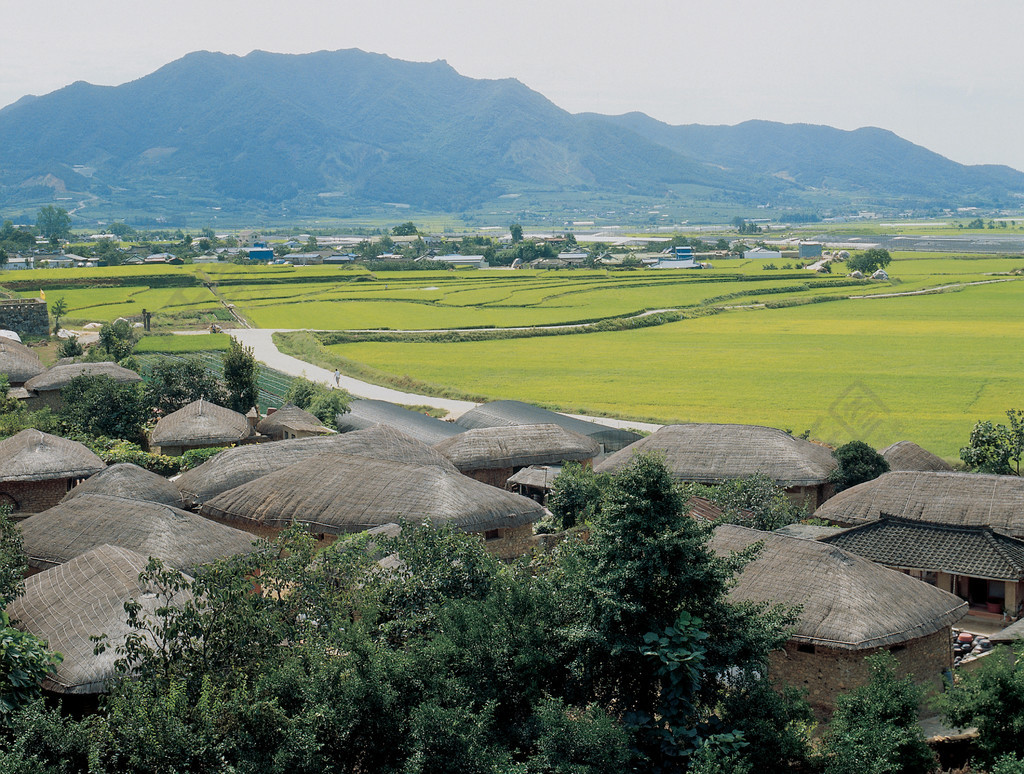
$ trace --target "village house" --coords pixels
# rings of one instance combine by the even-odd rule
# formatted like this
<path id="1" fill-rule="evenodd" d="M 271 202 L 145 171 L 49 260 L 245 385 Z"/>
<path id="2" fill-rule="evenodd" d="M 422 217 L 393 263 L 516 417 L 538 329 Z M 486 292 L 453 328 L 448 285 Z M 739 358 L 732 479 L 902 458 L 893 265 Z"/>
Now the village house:
<path id="1" fill-rule="evenodd" d="M 532 465 L 561 464 L 568 461 L 574 461 L 589 466 L 600 451 L 600 446 L 596 441 L 553 424 L 538 425 L 518 425 L 468 430 L 434 445 L 434 449 L 449 459 L 465 475 L 496 487 L 504 487 L 509 478 L 516 472 Z"/>
<path id="2" fill-rule="evenodd" d="M 291 404 L 287 404 L 278 409 L 273 408 L 269 409 L 267 415 L 256 424 L 256 432 L 275 441 L 330 434 L 335 432 L 327 427 L 315 416 Z"/>
<path id="3" fill-rule="evenodd" d="M 669 425 L 607 457 L 595 465 L 595 471 L 613 473 L 628 465 L 634 454 L 657 452 L 664 455 L 667 467 L 674 479 L 680 482 L 715 484 L 760 473 L 766 475 L 786 491 L 787 496 L 797 504 L 813 509 L 832 495 L 831 473 L 838 466 L 829 449 L 791 436 L 781 430 L 753 425 L 695 424 Z"/>
<path id="4" fill-rule="evenodd" d="M 346 433 L 352 431 L 368 429 L 377 425 L 385 425 L 396 429 L 430 446 L 462 432 L 464 428 L 454 423 L 443 421 L 419 412 L 408 409 L 386 401 L 367 399 L 351 400 L 349 411 L 336 417 L 336 422 L 339 432 Z"/>
<path id="5" fill-rule="evenodd" d="M 892 471 L 908 470 L 915 471 L 952 471 L 953 467 L 941 458 L 910 441 L 899 441 L 881 450 L 880 454 L 888 463 Z"/>
<path id="6" fill-rule="evenodd" d="M 25 515 L 39 512 L 56 505 L 79 482 L 104 469 L 105 463 L 83 444 L 33 429 L 26 429 L 0 442 L 0 505 L 10 506 L 15 515 Z"/>
<path id="7" fill-rule="evenodd" d="M 246 416 L 203 399 L 199 399 L 160 419 L 151 432 L 149 441 L 152 450 L 156 453 L 172 456 L 179 456 L 189 449 L 223 446 L 255 440 L 256 434 Z"/>
<path id="8" fill-rule="evenodd" d="M 31 410 L 37 410 L 46 406 L 57 412 L 62 407 L 61 390 L 77 377 L 88 376 L 105 376 L 121 383 L 136 383 L 142 381 L 141 376 L 133 371 L 122 367 L 111 361 L 57 364 L 25 382 L 24 388 L 28 393 L 26 404 Z"/>
<path id="9" fill-rule="evenodd" d="M 15 388 L 23 386 L 25 382 L 42 373 L 46 370 L 36 354 L 28 347 L 12 339 L 0 336 L 0 375 L 6 375 L 10 387 Z"/>
<path id="10" fill-rule="evenodd" d="M 723 557 L 757 543 L 764 544 L 756 559 L 743 569 L 728 597 L 735 602 L 766 603 L 800 607 L 797 623 L 783 650 L 772 655 L 769 671 L 774 682 L 802 688 L 819 717 L 830 716 L 838 696 L 868 682 L 869 674 L 864 658 L 885 649 L 896 658 L 900 674 L 910 674 L 929 694 L 942 691 L 944 673 L 952 668 L 951 626 L 967 612 L 967 604 L 952 594 L 927 585 L 861 557 L 817 541 L 791 537 L 732 525 L 716 527 L 711 542 L 712 551 Z"/>
<path id="11" fill-rule="evenodd" d="M 60 502 L 65 503 L 84 494 L 101 494 L 136 500 L 153 502 L 171 506 L 179 506 L 181 502 L 181 495 L 175 484 L 165 478 L 131 463 L 119 463 L 109 466 L 72 488 Z"/>

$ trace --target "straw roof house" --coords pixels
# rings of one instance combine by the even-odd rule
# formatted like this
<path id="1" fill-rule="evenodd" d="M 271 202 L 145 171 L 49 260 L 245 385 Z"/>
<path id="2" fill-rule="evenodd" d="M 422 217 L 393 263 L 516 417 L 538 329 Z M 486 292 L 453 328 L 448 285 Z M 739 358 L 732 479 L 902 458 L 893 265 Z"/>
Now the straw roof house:
<path id="1" fill-rule="evenodd" d="M 63 694 L 93 694 L 105 692 L 108 681 L 115 676 L 114 662 L 118 657 L 116 650 L 133 630 L 126 625 L 125 603 L 133 601 L 141 603 L 143 613 L 153 616 L 157 607 L 166 603 L 138 579 L 147 564 L 147 557 L 125 548 L 103 545 L 81 555 L 64 564 L 26 579 L 24 594 L 9 604 L 6 610 L 18 627 L 47 641 L 49 648 L 64 655 L 54 675 L 42 681 L 44 689 Z M 95 644 L 90 636 L 107 634 L 107 650 L 99 656 L 94 653 Z M 179 605 L 188 597 L 184 592 L 179 598 Z"/>
<path id="2" fill-rule="evenodd" d="M 799 620 L 784 650 L 773 657 L 770 669 L 774 680 L 808 689 L 808 701 L 822 714 L 830 713 L 837 695 L 867 681 L 868 675 L 863 657 L 884 648 L 894 654 L 903 673 L 912 673 L 920 684 L 940 691 L 942 671 L 951 668 L 950 627 L 967 612 L 967 604 L 953 595 L 825 543 L 780 535 L 732 525 L 723 525 L 715 528 L 710 547 L 721 557 L 759 542 L 764 544 L 757 558 L 742 570 L 729 598 L 736 602 L 768 603 L 800 606 Z"/>
<path id="3" fill-rule="evenodd" d="M 1005 610 L 1015 614 L 1024 598 L 1024 541 L 997 532 L 988 527 L 939 524 L 926 521 L 905 519 L 883 514 L 878 520 L 826 536 L 822 541 L 889 567 L 898 569 L 967 600 L 972 608 L 1002 614 Z"/>
<path id="4" fill-rule="evenodd" d="M 162 504 L 97 494 L 85 494 L 33 516 L 20 523 L 26 560 L 30 568 L 41 570 L 66 562 L 80 554 L 104 544 L 110 544 L 137 551 L 146 556 L 157 556 L 169 565 L 181 570 L 191 570 L 227 556 L 248 553 L 254 550 L 254 539 L 249 533 L 207 520 L 195 514 Z"/>
<path id="5" fill-rule="evenodd" d="M 973 526 L 987 526 L 1018 538 L 1024 538 L 1024 477 L 952 472 L 893 471 L 843 491 L 816 510 L 815 516 L 846 527 L 876 520 L 884 513 L 901 518 L 950 525 Z"/>
<path id="6" fill-rule="evenodd" d="M 182 474 L 175 483 L 187 505 L 196 506 L 223 492 L 294 464 L 330 453 L 341 453 L 382 459 L 435 465 L 456 473 L 451 462 L 428 446 L 398 430 L 380 424 L 372 428 L 338 435 L 284 440 L 274 443 L 243 446 L 225 450 L 201 465 Z"/>
<path id="7" fill-rule="evenodd" d="M 75 484 L 103 469 L 106 463 L 82 444 L 33 429 L 26 429 L 11 437 L 0 442 L 0 505 L 10 505 L 15 513 L 36 513 L 57 504 Z"/>
<path id="8" fill-rule="evenodd" d="M 905 470 L 918 471 L 952 471 L 953 467 L 941 458 L 910 441 L 899 441 L 887 447 L 880 452 L 889 464 L 890 470 L 897 471 Z"/>
<path id="9" fill-rule="evenodd" d="M 10 387 L 19 387 L 29 380 L 45 371 L 45 367 L 34 352 L 29 348 L 20 343 L 5 337 L 0 337 L 0 375 L 6 375 Z"/>
<path id="10" fill-rule="evenodd" d="M 759 473 L 766 475 L 786 490 L 791 498 L 815 507 L 831 495 L 829 476 L 837 465 L 829 450 L 776 429 L 752 425 L 708 424 L 691 424 L 669 425 L 609 456 L 594 466 L 597 472 L 616 472 L 628 465 L 635 453 L 656 452 L 663 454 L 669 471 L 677 481 L 714 484 Z"/>
<path id="11" fill-rule="evenodd" d="M 600 451 L 600 445 L 592 439 L 553 424 L 538 425 L 520 425 L 480 428 L 466 431 L 434 445 L 434 449 L 450 459 L 457 468 L 465 474 L 494 486 L 503 487 L 511 475 L 523 468 L 533 465 L 560 464 L 566 461 L 576 461 L 589 464 Z"/>
<path id="12" fill-rule="evenodd" d="M 256 425 L 256 431 L 277 441 L 281 440 L 307 437 L 333 433 L 331 429 L 326 427 L 317 417 L 291 404 L 287 404 L 278 409 L 272 411 Z"/>
<path id="13" fill-rule="evenodd" d="M 640 435 L 632 431 L 610 427 L 599 423 L 579 419 L 519 401 L 511 400 L 503 400 L 483 404 L 465 413 L 456 420 L 456 424 L 468 429 L 517 425 L 555 424 L 565 429 L 591 438 L 600 444 L 602 453 L 608 453 L 617 451 L 640 439 Z"/>
<path id="14" fill-rule="evenodd" d="M 491 487 L 437 465 L 376 459 L 332 452 L 301 462 L 230 490 L 203 503 L 201 514 L 255 531 L 276 530 L 297 522 L 315 533 L 330 535 L 358 532 L 391 522 L 428 519 L 434 522 L 450 521 L 467 532 L 483 533 L 490 549 L 501 556 L 521 552 L 532 533 L 532 524 L 544 515 L 544 508 L 528 498 Z"/>
<path id="15" fill-rule="evenodd" d="M 55 365 L 25 382 L 24 387 L 31 395 L 28 405 L 34 409 L 45 405 L 57 411 L 61 406 L 60 391 L 75 378 L 83 376 L 105 376 L 122 383 L 134 383 L 142 381 L 138 373 L 115 364 L 114 362 L 94 362 L 64 363 Z"/>
<path id="16" fill-rule="evenodd" d="M 349 412 L 337 416 L 336 424 L 341 433 L 371 428 L 377 425 L 385 425 L 396 429 L 428 445 L 433 445 L 464 430 L 454 423 L 445 422 L 430 416 L 385 401 L 365 399 L 351 401 Z"/>
<path id="17" fill-rule="evenodd" d="M 149 501 L 174 506 L 181 505 L 181 495 L 175 484 L 156 474 L 131 463 L 119 463 L 107 467 L 85 481 L 76 486 L 63 498 L 62 503 L 85 494 L 102 494 L 137 500 Z"/>
<path id="18" fill-rule="evenodd" d="M 157 448 L 160 454 L 178 456 L 188 449 L 221 446 L 242 442 L 255 436 L 253 429 L 245 415 L 202 399 L 199 399 L 160 419 L 150 434 L 150 445 Z"/>

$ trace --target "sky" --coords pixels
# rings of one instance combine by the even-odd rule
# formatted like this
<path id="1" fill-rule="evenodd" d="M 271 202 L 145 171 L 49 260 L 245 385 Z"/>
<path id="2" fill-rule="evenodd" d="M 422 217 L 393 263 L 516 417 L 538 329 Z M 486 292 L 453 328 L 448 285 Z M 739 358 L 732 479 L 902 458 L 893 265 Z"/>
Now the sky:
<path id="1" fill-rule="evenodd" d="M 139 78 L 195 49 L 243 55 L 255 49 L 286 53 L 356 48 L 414 61 L 445 60 L 463 75 L 476 78 L 516 78 L 570 112 L 622 113 L 637 110 L 669 123 L 733 124 L 750 119 L 822 124 L 848 129 L 876 125 L 964 164 L 1001 163 L 1024 170 L 1024 70 L 1020 57 L 1024 4 L 1018 0 L 859 0 L 778 0 L 768 3 L 733 0 L 504 0 L 360 0 L 172 0 L 30 0 L 5 7 L 0 33 L 0 106 L 30 94 L 45 94 L 78 80 L 111 86 Z"/>

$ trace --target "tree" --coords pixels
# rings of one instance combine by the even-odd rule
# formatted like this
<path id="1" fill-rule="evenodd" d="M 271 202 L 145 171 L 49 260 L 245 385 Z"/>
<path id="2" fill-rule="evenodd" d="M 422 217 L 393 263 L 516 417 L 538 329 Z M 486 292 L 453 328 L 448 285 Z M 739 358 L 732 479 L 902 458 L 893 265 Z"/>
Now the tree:
<path id="1" fill-rule="evenodd" d="M 600 508 L 602 486 L 606 478 L 595 473 L 591 466 L 584 466 L 577 462 L 567 462 L 553 481 L 552 489 L 546 503 L 555 518 L 557 529 L 564 530 L 589 521 Z"/>
<path id="2" fill-rule="evenodd" d="M 847 260 L 846 264 L 850 271 L 859 271 L 865 274 L 873 274 L 877 269 L 884 268 L 889 265 L 891 261 L 891 257 L 887 250 L 879 248 L 872 248 Z"/>
<path id="3" fill-rule="evenodd" d="M 50 313 L 54 320 L 53 331 L 55 335 L 60 331 L 61 326 L 60 322 L 69 309 L 66 300 L 63 296 L 56 299 L 50 306 Z"/>
<path id="4" fill-rule="evenodd" d="M 39 210 L 36 225 L 41 235 L 45 238 L 50 240 L 66 238 L 71 234 L 71 217 L 65 209 L 47 205 Z"/>
<path id="5" fill-rule="evenodd" d="M 60 390 L 62 404 L 59 414 L 60 421 L 67 431 L 82 433 L 96 437 L 104 437 L 131 440 L 142 440 L 143 430 L 149 414 L 144 388 L 137 382 L 119 382 L 106 375 L 85 375 L 76 377 Z"/>
<path id="6" fill-rule="evenodd" d="M 162 415 L 171 413 L 201 398 L 213 403 L 224 405 L 228 402 L 224 388 L 214 374 L 209 372 L 202 360 L 196 357 L 178 359 L 165 357 L 156 362 L 151 369 L 145 389 L 148 404 Z"/>
<path id="7" fill-rule="evenodd" d="M 1010 425 L 996 424 L 990 421 L 982 421 L 975 424 L 969 439 L 969 445 L 960 449 L 960 458 L 970 469 L 977 472 L 1004 475 L 1020 475 L 1021 460 L 1024 455 L 1024 410 L 1011 409 L 1006 412 Z"/>
<path id="8" fill-rule="evenodd" d="M 57 349 L 57 354 L 58 358 L 72 358 L 81 356 L 84 351 L 77 336 L 73 336 L 63 339 Z"/>
<path id="9" fill-rule="evenodd" d="M 419 233 L 415 225 L 411 220 L 402 224 L 396 226 L 391 229 L 392 236 L 409 236 L 416 235 Z"/>
<path id="10" fill-rule="evenodd" d="M 517 244 L 523 240 L 523 227 L 518 223 L 512 223 L 509 227 L 512 244 Z"/>
<path id="11" fill-rule="evenodd" d="M 223 376 L 227 394 L 227 407 L 244 414 L 258 404 L 259 388 L 258 384 L 259 366 L 253 354 L 252 348 L 244 346 L 233 338 L 223 361 Z"/>
<path id="12" fill-rule="evenodd" d="M 337 430 L 337 416 L 348 412 L 352 396 L 345 390 L 333 389 L 325 385 L 300 377 L 293 380 L 285 396 L 285 400 L 311 413 L 327 426 Z"/>
<path id="13" fill-rule="evenodd" d="M 901 679 L 896 676 L 897 661 L 889 652 L 883 651 L 866 658 L 870 674 L 869 683 L 839 697 L 822 750 L 825 774 L 923 774 L 934 771 L 936 763 L 935 757 L 925 740 L 917 719 L 921 690 L 909 675 Z"/>
<path id="14" fill-rule="evenodd" d="M 8 263 L 9 259 L 8 252 L 4 249 L 0 247 L 0 270 Z"/>
<path id="15" fill-rule="evenodd" d="M 843 445 L 833 451 L 832 456 L 838 461 L 838 467 L 830 474 L 829 479 L 833 484 L 837 492 L 877 478 L 890 470 L 889 464 L 881 454 L 863 441 L 856 440 Z"/>
<path id="16" fill-rule="evenodd" d="M 786 492 L 764 473 L 757 473 L 748 477 L 728 480 L 716 485 L 689 484 L 683 489 L 687 494 L 702 497 L 711 501 L 723 509 L 722 521 L 768 531 L 793 523 L 800 519 L 805 513 L 786 496 Z"/>
<path id="17" fill-rule="evenodd" d="M 136 333 L 128 321 L 122 318 L 110 323 L 103 324 L 99 332 L 99 344 L 111 359 L 116 362 L 120 362 L 131 355 L 138 340 Z"/>

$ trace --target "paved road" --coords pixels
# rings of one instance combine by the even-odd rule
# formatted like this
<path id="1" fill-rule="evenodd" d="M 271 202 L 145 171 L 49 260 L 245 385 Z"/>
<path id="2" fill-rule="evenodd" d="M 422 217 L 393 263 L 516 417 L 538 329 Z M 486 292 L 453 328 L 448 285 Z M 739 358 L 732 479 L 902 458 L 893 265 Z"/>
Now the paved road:
<path id="1" fill-rule="evenodd" d="M 334 385 L 333 372 L 280 352 L 272 339 L 272 335 L 280 329 L 251 329 L 233 329 L 225 331 L 241 343 L 252 348 L 256 359 L 276 370 L 294 376 L 299 376 L 328 385 Z M 452 418 L 456 418 L 479 404 L 473 402 L 409 393 L 361 381 L 341 374 L 338 385 L 357 397 L 381 400 L 407 405 L 426 405 L 447 410 Z M 618 428 L 631 428 L 652 432 L 659 429 L 662 425 L 626 420 L 619 420 L 581 415 L 568 415 Z"/>

